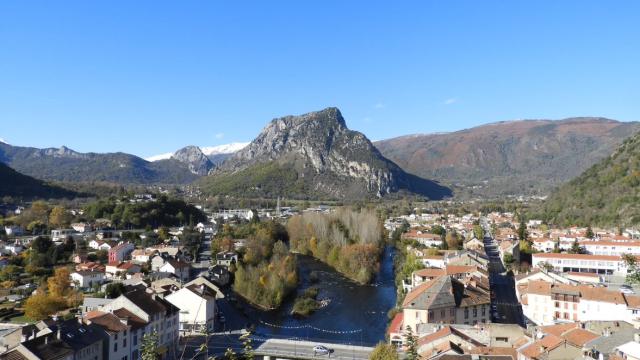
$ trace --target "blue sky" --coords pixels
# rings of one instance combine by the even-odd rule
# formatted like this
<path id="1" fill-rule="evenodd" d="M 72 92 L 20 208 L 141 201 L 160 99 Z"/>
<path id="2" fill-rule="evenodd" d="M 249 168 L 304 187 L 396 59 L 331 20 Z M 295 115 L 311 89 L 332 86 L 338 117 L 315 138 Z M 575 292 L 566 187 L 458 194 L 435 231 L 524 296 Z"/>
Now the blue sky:
<path id="1" fill-rule="evenodd" d="M 271 118 L 338 106 L 350 127 L 375 140 L 412 133 L 451 131 L 497 121 L 526 118 L 559 118 L 588 115 L 603 116 L 626 121 L 640 120 L 640 1 L 418 1 L 388 2 L 364 1 L 76 1 L 0 1 L 0 137 L 13 144 L 41 147 L 66 145 L 79 151 L 123 151 L 145 156 L 171 151 L 188 144 L 205 146 L 251 140 Z"/>

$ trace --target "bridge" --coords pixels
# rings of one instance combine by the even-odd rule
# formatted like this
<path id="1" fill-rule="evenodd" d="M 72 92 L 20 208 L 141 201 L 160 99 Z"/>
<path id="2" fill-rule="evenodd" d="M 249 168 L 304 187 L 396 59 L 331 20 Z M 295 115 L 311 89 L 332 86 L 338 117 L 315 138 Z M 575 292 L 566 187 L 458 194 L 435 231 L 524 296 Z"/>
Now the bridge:
<path id="1" fill-rule="evenodd" d="M 255 350 L 255 354 L 259 356 L 263 356 L 265 360 L 286 359 L 320 360 L 329 359 L 345 360 L 349 359 L 354 360 L 367 360 L 373 348 L 369 347 L 350 345 L 312 342 L 308 341 L 277 339 L 269 339 L 258 346 Z M 330 354 L 324 355 L 314 354 L 313 349 L 317 345 L 322 345 L 331 350 Z"/>
<path id="2" fill-rule="evenodd" d="M 322 340 L 313 341 L 294 338 L 280 338 L 251 335 L 252 347 L 257 358 L 262 358 L 266 360 L 287 359 L 320 360 L 367 360 L 374 347 L 362 346 L 358 345 L 330 343 Z M 227 349 L 231 349 L 238 353 L 243 352 L 243 345 L 238 336 L 245 331 L 236 331 L 210 334 L 208 338 L 200 335 L 183 337 L 174 359 L 208 360 L 210 356 L 223 356 Z M 323 355 L 319 354 L 314 354 L 313 349 L 315 345 L 322 345 L 331 350 L 330 354 Z M 206 350 L 202 345 L 206 343 Z"/>

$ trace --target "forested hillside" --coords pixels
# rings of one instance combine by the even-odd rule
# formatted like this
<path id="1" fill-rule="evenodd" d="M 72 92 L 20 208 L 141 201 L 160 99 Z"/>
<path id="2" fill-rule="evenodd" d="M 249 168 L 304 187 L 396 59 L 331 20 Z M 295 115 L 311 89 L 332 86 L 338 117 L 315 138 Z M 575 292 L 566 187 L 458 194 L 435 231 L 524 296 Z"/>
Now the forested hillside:
<path id="1" fill-rule="evenodd" d="M 627 226 L 640 224 L 640 135 L 636 135 L 624 141 L 620 147 L 610 156 L 590 168 L 582 174 L 557 190 L 546 200 L 539 210 L 539 215 L 549 222 L 561 225 L 590 225 Z"/>

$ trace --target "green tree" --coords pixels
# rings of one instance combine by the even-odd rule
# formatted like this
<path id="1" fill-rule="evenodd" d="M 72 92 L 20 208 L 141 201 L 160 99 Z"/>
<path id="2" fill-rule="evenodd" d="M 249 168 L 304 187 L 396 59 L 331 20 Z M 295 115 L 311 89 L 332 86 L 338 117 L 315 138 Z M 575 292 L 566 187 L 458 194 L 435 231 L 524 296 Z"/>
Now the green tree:
<path id="1" fill-rule="evenodd" d="M 125 285 L 122 283 L 110 283 L 106 286 L 105 293 L 107 297 L 108 298 L 113 299 L 119 297 L 125 290 Z"/>
<path id="2" fill-rule="evenodd" d="M 623 254 L 623 259 L 627 267 L 627 271 L 626 282 L 630 284 L 640 284 L 640 270 L 638 266 L 638 262 L 636 257 L 630 254 Z"/>
<path id="3" fill-rule="evenodd" d="M 527 241 L 529 240 L 529 236 L 526 224 L 524 218 L 522 216 L 518 230 L 518 236 L 520 240 Z"/>
<path id="4" fill-rule="evenodd" d="M 585 236 L 590 239 L 592 239 L 596 236 L 595 235 L 591 227 L 592 226 L 588 226 L 586 231 L 586 235 Z"/>
<path id="5" fill-rule="evenodd" d="M 473 226 L 473 231 L 474 235 L 477 239 L 482 241 L 484 238 L 484 230 L 481 225 L 478 224 Z"/>
<path id="6" fill-rule="evenodd" d="M 230 348 L 227 348 L 224 354 L 224 358 L 227 360 L 236 360 L 237 358 L 237 356 L 234 350 Z"/>
<path id="7" fill-rule="evenodd" d="M 144 360 L 157 360 L 160 358 L 157 352 L 158 340 L 158 335 L 156 331 L 146 334 L 143 337 L 140 349 L 141 359 Z"/>
<path id="8" fill-rule="evenodd" d="M 251 333 L 247 332 L 242 335 L 239 338 L 243 345 L 243 356 L 245 360 L 253 360 L 254 358 L 254 351 L 252 346 Z"/>
<path id="9" fill-rule="evenodd" d="M 580 254 L 584 253 L 584 249 L 580 246 L 576 238 L 573 243 L 571 248 L 569 249 L 569 253 L 574 254 Z"/>
<path id="10" fill-rule="evenodd" d="M 418 353 L 418 347 L 417 338 L 414 334 L 410 326 L 407 326 L 405 335 L 406 341 L 406 360 L 416 360 L 420 359 L 420 355 Z"/>
<path id="11" fill-rule="evenodd" d="M 373 350 L 369 356 L 369 360 L 398 360 L 399 358 L 398 354 L 395 347 L 393 345 L 384 343 L 385 342 L 379 342 Z"/>

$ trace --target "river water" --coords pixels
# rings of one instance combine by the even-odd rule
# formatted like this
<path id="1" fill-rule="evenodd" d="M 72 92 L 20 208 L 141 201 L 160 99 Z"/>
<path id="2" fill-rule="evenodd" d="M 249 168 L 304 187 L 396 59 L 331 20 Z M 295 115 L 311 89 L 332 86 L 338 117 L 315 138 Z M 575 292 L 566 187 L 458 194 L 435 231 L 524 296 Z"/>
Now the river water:
<path id="1" fill-rule="evenodd" d="M 323 263 L 311 257 L 298 255 L 298 263 L 300 284 L 297 290 L 299 294 L 312 285 L 319 289 L 318 299 L 329 299 L 328 304 L 309 316 L 302 318 L 290 315 L 295 296 L 290 297 L 279 309 L 267 312 L 256 309 L 246 304 L 238 304 L 232 308 L 222 308 L 224 314 L 231 317 L 228 322 L 230 327 L 235 323 L 245 321 L 244 325 L 250 323 L 256 326 L 254 334 L 260 336 L 282 338 L 294 338 L 313 341 L 365 345 L 373 345 L 384 339 L 388 320 L 387 312 L 396 304 L 396 291 L 394 281 L 393 256 L 394 249 L 388 245 L 384 251 L 380 270 L 371 285 L 360 285 L 346 278 Z M 311 281 L 311 272 L 316 272 L 318 281 Z"/>

